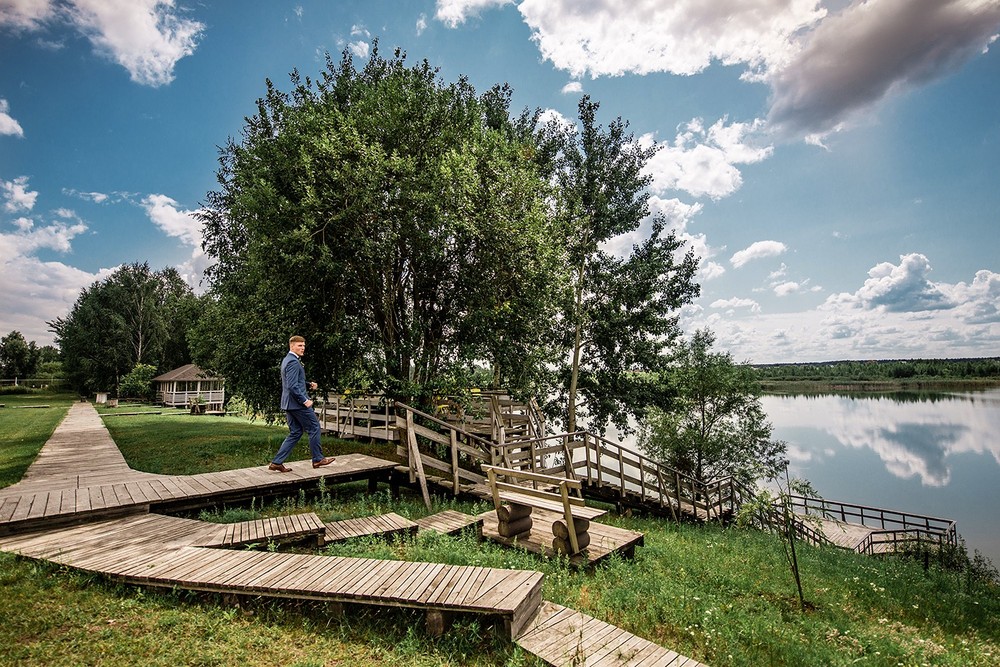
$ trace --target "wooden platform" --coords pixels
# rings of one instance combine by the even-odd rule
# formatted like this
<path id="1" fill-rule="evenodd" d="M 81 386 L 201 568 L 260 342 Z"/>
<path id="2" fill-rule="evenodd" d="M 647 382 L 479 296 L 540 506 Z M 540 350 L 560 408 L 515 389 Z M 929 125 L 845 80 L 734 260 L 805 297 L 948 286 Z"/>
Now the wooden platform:
<path id="1" fill-rule="evenodd" d="M 704 667 L 701 663 L 676 653 L 626 631 L 577 611 L 545 600 L 536 617 L 514 641 L 522 648 L 553 665 L 585 665 L 589 667 L 604 667 L 628 665 L 656 667 Z"/>
<path id="2" fill-rule="evenodd" d="M 325 524 L 325 542 L 330 543 L 337 542 L 364 536 L 378 536 L 390 539 L 397 537 L 403 537 L 416 534 L 418 528 L 418 524 L 395 513 L 386 514 L 356 518 L 332 522 Z"/>
<path id="3" fill-rule="evenodd" d="M 81 525 L 48 532 L 0 537 L 0 549 L 101 574 L 126 583 L 190 589 L 227 594 L 245 594 L 346 603 L 419 608 L 434 614 L 457 613 L 485 615 L 502 619 L 512 640 L 534 616 L 541 602 L 542 573 L 533 571 L 258 551 L 234 551 L 201 546 L 217 540 L 219 526 L 192 520 L 152 514 Z"/>
<path id="4" fill-rule="evenodd" d="M 218 546 L 224 548 L 232 548 L 308 541 L 317 546 L 323 546 L 326 527 L 316 514 L 310 512 L 228 524 L 224 524 L 220 531 L 217 544 L 207 544 L 203 546 Z"/>
<path id="5" fill-rule="evenodd" d="M 467 529 L 475 532 L 479 539 L 483 534 L 483 518 L 470 515 L 454 510 L 445 510 L 435 514 L 416 520 L 419 530 L 430 530 L 446 535 L 456 535 Z"/>
<path id="6" fill-rule="evenodd" d="M 339 455 L 332 464 L 316 469 L 306 461 L 291 462 L 292 473 L 269 471 L 266 466 L 191 475 L 160 475 L 136 471 L 129 468 L 93 406 L 88 403 L 74 403 L 65 418 L 42 449 L 20 482 L 0 490 L 0 535 L 149 512 L 191 510 L 228 502 L 237 502 L 292 493 L 304 488 L 314 488 L 321 478 L 333 484 L 366 478 L 372 488 L 379 481 L 388 481 L 395 463 L 362 454 Z"/>
<path id="7" fill-rule="evenodd" d="M 800 518 L 810 525 L 817 524 L 822 531 L 823 535 L 835 545 L 842 548 L 857 552 L 861 546 L 878 529 L 831 519 L 819 518 L 815 516 L 801 516 Z M 887 544 L 878 544 L 875 549 L 875 553 L 885 553 L 891 551 L 891 546 Z"/>
<path id="8" fill-rule="evenodd" d="M 590 544 L 582 553 L 569 557 L 569 562 L 576 567 L 591 567 L 613 553 L 629 558 L 634 556 L 635 546 L 643 546 L 644 538 L 642 533 L 595 522 L 590 523 L 589 531 L 591 538 Z M 491 510 L 479 515 L 483 522 L 483 534 L 485 538 L 507 546 L 517 546 L 546 557 L 557 557 L 557 553 L 552 547 L 552 523 L 562 518 L 561 514 L 536 508 L 532 513 L 533 526 L 528 536 L 514 539 L 504 537 L 499 534 L 496 510 Z"/>

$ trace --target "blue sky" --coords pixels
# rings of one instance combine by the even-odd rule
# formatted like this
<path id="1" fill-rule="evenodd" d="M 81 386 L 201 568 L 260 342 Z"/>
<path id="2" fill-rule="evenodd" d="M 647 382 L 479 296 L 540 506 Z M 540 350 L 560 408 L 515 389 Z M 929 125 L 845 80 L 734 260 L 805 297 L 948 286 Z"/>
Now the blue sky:
<path id="1" fill-rule="evenodd" d="M 217 147 L 238 136 L 268 78 L 287 91 L 290 70 L 313 76 L 323 69 L 324 55 L 350 49 L 360 66 L 377 38 L 384 53 L 402 47 L 412 64 L 426 58 L 450 82 L 465 74 L 479 91 L 504 81 L 514 87 L 514 109 L 538 107 L 572 120 L 582 93 L 600 102 L 602 124 L 622 116 L 640 140 L 661 148 L 650 164 L 652 202 L 701 256 L 702 297 L 682 313 L 685 329 L 711 327 L 719 348 L 756 363 L 845 359 L 993 356 L 1000 353 L 1000 48 L 1000 0 L 717 0 L 648 0 L 522 0 L 312 1 L 0 0 L 0 336 L 15 329 L 42 345 L 52 341 L 45 322 L 66 314 L 81 289 L 126 263 L 148 261 L 154 270 L 174 265 L 197 290 L 208 259 L 200 252 L 200 230 L 192 215 L 216 185 Z M 625 249 L 637 238 L 620 238 L 612 246 Z"/>

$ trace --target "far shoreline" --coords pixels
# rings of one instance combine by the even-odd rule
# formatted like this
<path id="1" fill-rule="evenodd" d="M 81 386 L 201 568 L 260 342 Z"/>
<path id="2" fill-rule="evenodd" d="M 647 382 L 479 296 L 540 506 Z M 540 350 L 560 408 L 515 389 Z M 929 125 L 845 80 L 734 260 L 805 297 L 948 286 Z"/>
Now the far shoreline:
<path id="1" fill-rule="evenodd" d="M 768 380 L 759 382 L 762 392 L 766 394 L 852 393 L 881 394 L 899 392 L 934 392 L 979 391 L 1000 387 L 1000 378 L 977 378 L 968 380 L 942 379 L 857 380 L 851 381 L 791 380 Z"/>

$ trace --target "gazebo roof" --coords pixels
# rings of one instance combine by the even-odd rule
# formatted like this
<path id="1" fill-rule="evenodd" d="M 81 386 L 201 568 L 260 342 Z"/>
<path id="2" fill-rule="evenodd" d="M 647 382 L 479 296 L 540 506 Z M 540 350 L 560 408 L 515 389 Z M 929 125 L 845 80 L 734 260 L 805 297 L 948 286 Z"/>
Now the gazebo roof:
<path id="1" fill-rule="evenodd" d="M 188 381 L 204 379 L 223 379 L 207 373 L 194 364 L 189 364 L 170 371 L 153 378 L 154 381 L 164 382 L 173 381 Z"/>

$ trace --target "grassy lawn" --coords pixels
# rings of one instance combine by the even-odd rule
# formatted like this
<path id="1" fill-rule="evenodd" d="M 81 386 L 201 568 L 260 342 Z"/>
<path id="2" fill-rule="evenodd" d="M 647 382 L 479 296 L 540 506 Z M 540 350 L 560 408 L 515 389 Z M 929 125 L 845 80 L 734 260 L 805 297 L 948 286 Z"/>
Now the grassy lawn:
<path id="1" fill-rule="evenodd" d="M 469 536 L 455 538 L 424 534 L 398 543 L 366 539 L 325 547 L 324 554 L 540 570 L 545 573 L 544 597 L 592 615 L 711 665 L 1000 665 L 1000 591 L 996 585 L 909 561 L 877 559 L 799 545 L 798 553 L 809 610 L 801 612 L 780 542 L 772 535 L 729 527 L 680 525 L 643 517 L 612 517 L 610 522 L 646 534 L 633 562 L 614 558 L 591 572 L 570 571 L 564 562 L 479 542 Z M 439 639 L 427 637 L 421 613 L 387 609 L 353 611 L 336 619 L 320 604 L 247 599 L 232 607 L 216 596 L 121 586 L 61 568 L 0 553 L 0 618 L 0 664 L 35 665 L 337 665 L 528 665 L 537 663 L 489 628 L 467 618 Z M 284 435 L 284 429 L 213 417 L 118 417 L 105 419 L 132 466 L 154 472 L 180 473 L 264 464 Z M 202 513 L 204 521 L 235 521 L 282 513 L 316 511 L 325 521 L 392 511 L 413 519 L 428 514 L 416 493 L 394 501 L 385 489 L 368 495 L 365 483 L 334 486 L 315 496 L 298 495 L 274 503 Z M 355 450 L 385 457 L 387 446 L 325 440 L 327 454 Z M 434 508 L 480 512 L 486 506 L 441 498 Z M 7 430 L 3 431 L 0 465 L 7 459 Z M 309 456 L 304 442 L 295 450 L 300 459 Z"/>
<path id="2" fill-rule="evenodd" d="M 74 394 L 39 393 L 24 394 L 0 394 L 0 403 L 6 407 L 0 408 L 0 474 L 0 488 L 16 483 L 34 460 L 38 452 L 64 417 L 71 403 L 79 398 Z"/>

